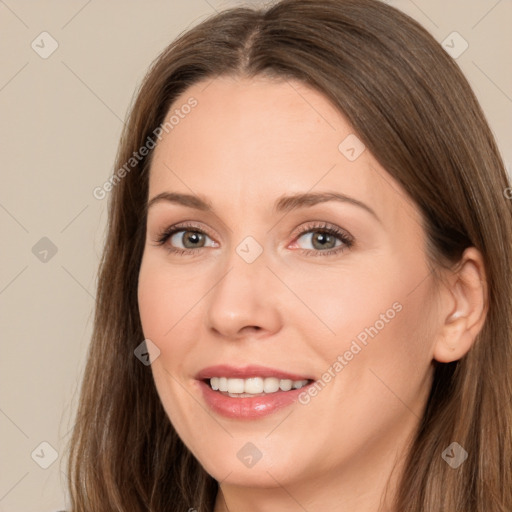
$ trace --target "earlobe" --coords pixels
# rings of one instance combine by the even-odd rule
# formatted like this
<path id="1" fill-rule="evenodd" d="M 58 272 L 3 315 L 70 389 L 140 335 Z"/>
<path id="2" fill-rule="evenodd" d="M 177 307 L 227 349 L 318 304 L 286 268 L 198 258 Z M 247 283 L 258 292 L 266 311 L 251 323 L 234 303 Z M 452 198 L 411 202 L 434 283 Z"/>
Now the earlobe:
<path id="1" fill-rule="evenodd" d="M 448 294 L 449 300 L 445 301 L 449 306 L 441 313 L 446 316 L 442 323 L 434 346 L 433 357 L 437 361 L 446 363 L 455 361 L 462 358 L 472 347 L 478 334 L 482 328 L 485 321 L 488 307 L 486 278 L 482 255 L 475 247 L 469 247 L 464 253 L 457 267 L 448 278 L 448 283 L 441 293 Z"/>
<path id="2" fill-rule="evenodd" d="M 434 349 L 434 359 L 440 362 L 446 363 L 455 361 L 461 359 L 470 349 L 473 343 L 474 339 L 467 327 L 467 317 L 457 310 L 454 314 L 449 317 L 443 327 L 442 332 L 439 336 Z"/>

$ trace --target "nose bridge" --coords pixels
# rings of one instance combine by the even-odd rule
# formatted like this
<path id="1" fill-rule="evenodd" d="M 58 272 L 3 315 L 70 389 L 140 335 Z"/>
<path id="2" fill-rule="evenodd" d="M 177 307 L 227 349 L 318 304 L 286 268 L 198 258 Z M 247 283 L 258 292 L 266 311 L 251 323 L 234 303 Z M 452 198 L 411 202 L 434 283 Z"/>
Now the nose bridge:
<path id="1" fill-rule="evenodd" d="M 277 283 L 273 283 L 272 274 L 267 267 L 267 257 L 262 245 L 253 236 L 247 236 L 237 245 L 233 247 L 224 261 L 222 276 L 214 286 L 209 300 L 207 319 L 209 328 L 213 328 L 220 333 L 230 337 L 235 337 L 244 327 L 249 327 L 272 331 L 279 328 L 280 318 L 278 300 L 278 294 L 272 293 L 273 288 Z"/>

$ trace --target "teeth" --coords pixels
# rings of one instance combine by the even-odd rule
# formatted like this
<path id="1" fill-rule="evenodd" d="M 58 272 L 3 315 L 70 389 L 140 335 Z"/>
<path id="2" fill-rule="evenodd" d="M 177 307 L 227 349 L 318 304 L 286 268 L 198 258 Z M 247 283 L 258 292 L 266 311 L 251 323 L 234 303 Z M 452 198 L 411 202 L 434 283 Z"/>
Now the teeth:
<path id="1" fill-rule="evenodd" d="M 231 394 L 238 395 L 246 394 L 253 395 L 264 393 L 273 393 L 280 390 L 284 391 L 288 391 L 292 389 L 300 389 L 308 383 L 308 380 L 293 381 L 289 379 L 279 379 L 272 377 L 268 378 L 254 377 L 246 379 L 219 377 L 212 377 L 210 380 L 210 385 L 212 389 Z"/>
<path id="2" fill-rule="evenodd" d="M 264 379 L 258 379 L 262 381 L 262 388 L 261 392 L 270 393 L 277 392 L 280 388 L 280 380 L 276 378 L 268 378 Z"/>

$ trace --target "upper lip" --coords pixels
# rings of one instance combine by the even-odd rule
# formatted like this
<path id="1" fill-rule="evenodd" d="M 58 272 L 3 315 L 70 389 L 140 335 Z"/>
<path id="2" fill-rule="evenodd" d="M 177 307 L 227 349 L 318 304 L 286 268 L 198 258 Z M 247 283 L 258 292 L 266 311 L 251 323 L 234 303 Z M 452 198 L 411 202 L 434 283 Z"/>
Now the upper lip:
<path id="1" fill-rule="evenodd" d="M 265 378 L 272 377 L 280 379 L 289 379 L 294 381 L 307 380 L 314 380 L 311 376 L 295 374 L 286 371 L 258 365 L 250 365 L 242 367 L 236 367 L 223 364 L 221 365 L 210 366 L 199 371 L 195 377 L 198 380 L 203 380 L 215 377 L 240 378 L 245 379 L 253 377 L 260 377 Z"/>

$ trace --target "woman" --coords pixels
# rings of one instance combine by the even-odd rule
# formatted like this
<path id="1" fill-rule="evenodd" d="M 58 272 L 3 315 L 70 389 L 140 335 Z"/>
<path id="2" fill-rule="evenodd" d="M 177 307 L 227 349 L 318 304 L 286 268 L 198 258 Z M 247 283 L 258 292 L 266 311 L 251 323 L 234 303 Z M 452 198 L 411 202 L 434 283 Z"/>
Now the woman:
<path id="1" fill-rule="evenodd" d="M 491 131 L 469 85 L 453 61 L 421 26 L 399 11 L 373 0 L 284 0 L 264 10 L 232 9 L 214 16 L 182 35 L 155 60 L 139 91 L 122 138 L 112 181 L 107 240 L 100 270 L 95 326 L 71 447 L 69 480 L 73 511 L 291 511 L 300 510 L 504 512 L 512 509 L 511 363 L 512 209 L 503 192 L 510 186 Z"/>

